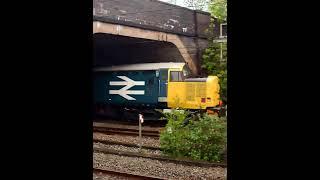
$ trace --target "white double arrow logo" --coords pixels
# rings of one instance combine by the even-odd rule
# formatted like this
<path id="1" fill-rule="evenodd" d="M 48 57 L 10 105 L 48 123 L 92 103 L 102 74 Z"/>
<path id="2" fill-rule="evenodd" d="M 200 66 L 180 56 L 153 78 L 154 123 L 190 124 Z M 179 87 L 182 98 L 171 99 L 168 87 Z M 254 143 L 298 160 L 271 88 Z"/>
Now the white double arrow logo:
<path id="1" fill-rule="evenodd" d="M 139 85 L 145 85 L 145 82 L 143 81 L 135 81 L 125 76 L 116 76 L 119 78 L 125 80 L 123 81 L 110 81 L 109 84 L 111 86 L 116 86 L 125 85 L 124 87 L 119 90 L 109 90 L 109 94 L 117 94 L 128 100 L 137 100 L 127 94 L 138 95 L 144 95 L 144 90 L 127 90 L 134 86 Z"/>

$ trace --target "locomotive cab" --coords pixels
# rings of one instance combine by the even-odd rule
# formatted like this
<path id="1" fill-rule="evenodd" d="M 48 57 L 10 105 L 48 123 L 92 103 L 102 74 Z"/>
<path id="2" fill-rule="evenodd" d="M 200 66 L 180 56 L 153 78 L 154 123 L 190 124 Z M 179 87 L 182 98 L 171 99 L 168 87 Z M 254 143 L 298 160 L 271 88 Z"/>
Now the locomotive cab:
<path id="1" fill-rule="evenodd" d="M 220 88 L 219 84 L 219 80 L 217 76 L 209 76 L 206 78 L 190 78 L 191 73 L 185 64 L 184 68 L 178 69 L 169 69 L 168 90 L 167 98 L 168 100 L 168 107 L 173 108 L 177 108 L 177 107 L 189 109 L 205 109 L 215 107 L 219 104 L 220 97 L 219 92 Z"/>

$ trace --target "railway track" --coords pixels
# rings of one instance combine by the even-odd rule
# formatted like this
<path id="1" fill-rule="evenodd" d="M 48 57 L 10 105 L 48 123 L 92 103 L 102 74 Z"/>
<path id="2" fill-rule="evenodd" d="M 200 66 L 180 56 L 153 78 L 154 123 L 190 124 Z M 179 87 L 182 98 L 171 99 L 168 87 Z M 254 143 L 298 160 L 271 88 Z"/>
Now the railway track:
<path id="1" fill-rule="evenodd" d="M 178 164 L 183 165 L 190 166 L 190 169 L 187 174 L 194 171 L 193 167 L 194 168 L 204 167 L 205 168 L 212 167 L 223 168 L 227 167 L 227 163 L 211 163 L 203 161 L 197 161 L 188 159 L 172 158 L 161 154 L 161 148 L 156 145 L 150 144 L 147 146 L 142 145 L 140 146 L 132 142 L 133 141 L 123 142 L 124 141 L 119 142 L 112 138 L 107 140 L 103 138 L 95 137 L 93 140 L 94 144 L 93 148 L 94 152 L 94 157 L 103 157 L 103 154 L 115 155 L 117 156 L 108 156 L 111 158 L 121 159 L 131 157 L 125 161 L 125 164 L 133 160 L 136 162 L 142 161 L 143 163 L 158 162 L 165 164 L 171 164 L 173 163 L 177 165 L 170 165 L 175 169 Z M 171 175 L 160 173 L 154 170 L 150 170 L 150 171 L 154 173 L 149 173 L 149 170 L 144 170 L 143 169 L 149 169 L 142 166 L 142 169 L 131 170 L 131 172 L 126 172 L 127 170 L 121 168 L 111 166 L 106 166 L 107 162 L 100 163 L 101 160 L 97 160 L 97 165 L 93 169 L 96 177 L 100 175 L 100 177 L 110 179 L 108 178 L 125 179 L 175 179 L 176 177 L 172 178 L 172 173 Z M 189 176 L 185 177 L 185 179 L 198 179 L 195 177 L 199 176 L 191 173 Z M 111 163 L 118 160 L 113 159 L 108 163 Z M 136 132 L 138 131 L 131 130 L 131 132 Z M 205 177 L 213 177 L 207 175 Z M 179 176 L 184 176 L 183 173 Z M 151 131 L 146 130 L 147 133 Z M 105 145 L 112 145 L 110 146 L 103 146 Z M 120 145 L 118 146 L 112 146 L 114 145 Z M 120 147 L 125 145 L 126 147 Z M 133 148 L 125 148 L 127 147 L 131 147 Z M 140 147 L 142 149 L 136 149 Z M 157 161 L 151 161 L 153 160 L 159 160 Z M 174 172 L 177 170 L 172 170 Z M 176 173 L 175 176 L 178 176 Z M 138 136 L 137 134 L 134 136 Z"/>
<path id="2" fill-rule="evenodd" d="M 104 119 L 94 119 L 93 122 L 98 123 L 105 123 L 116 124 L 127 125 L 131 125 L 138 126 L 138 121 L 128 121 L 120 120 Z M 167 122 L 166 120 L 147 120 L 149 121 L 145 121 L 144 124 L 145 126 L 156 127 L 166 127 L 164 126 L 168 123 Z"/>
<path id="3" fill-rule="evenodd" d="M 97 132 L 101 133 L 110 134 L 124 135 L 129 136 L 139 136 L 139 130 L 137 129 L 124 128 L 110 127 L 104 127 L 94 126 L 93 128 L 93 132 Z M 159 138 L 160 136 L 160 131 L 154 130 L 144 130 L 143 128 L 142 132 L 142 136 L 152 137 Z"/>
<path id="4" fill-rule="evenodd" d="M 93 168 L 93 172 L 95 173 L 99 173 L 111 175 L 119 177 L 120 175 L 120 177 L 124 177 L 132 179 L 137 179 L 142 180 L 140 179 L 151 180 L 163 180 L 164 178 L 150 176 L 134 174 L 130 173 L 117 171 L 111 170 L 101 169 L 97 168 Z"/>
<path id="5" fill-rule="evenodd" d="M 147 154 L 138 153 L 134 152 L 126 151 L 121 151 L 104 148 L 100 148 L 94 147 L 94 151 L 97 152 L 107 154 L 111 154 L 123 156 L 134 157 L 146 158 L 156 160 L 165 161 L 180 164 L 192 166 L 211 167 L 223 167 L 223 168 L 227 167 L 227 164 L 223 163 L 214 163 L 203 161 L 198 161 L 187 159 L 183 159 L 173 158 L 161 155 Z"/>
<path id="6" fill-rule="evenodd" d="M 101 143 L 107 145 L 120 145 L 130 147 L 139 148 L 140 146 L 135 144 L 120 142 L 107 140 L 97 139 L 93 139 L 93 142 L 96 143 Z M 157 147 L 150 146 L 146 146 L 142 145 L 141 148 L 144 149 L 155 150 L 159 150 L 160 152 L 161 148 Z"/>

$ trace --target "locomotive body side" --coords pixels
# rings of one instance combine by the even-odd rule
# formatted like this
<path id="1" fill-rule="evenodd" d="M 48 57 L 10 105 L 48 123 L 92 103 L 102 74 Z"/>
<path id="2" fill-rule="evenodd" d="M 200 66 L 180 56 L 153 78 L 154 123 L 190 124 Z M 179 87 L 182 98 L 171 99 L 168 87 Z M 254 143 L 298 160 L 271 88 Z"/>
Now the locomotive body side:
<path id="1" fill-rule="evenodd" d="M 168 94 L 168 108 L 176 108 L 178 107 L 188 109 L 205 109 L 217 106 L 219 103 L 220 98 L 219 91 L 220 89 L 218 77 L 214 76 L 210 76 L 207 78 L 194 78 L 184 79 L 183 72 L 179 69 L 171 69 L 169 71 Z"/>
<path id="2" fill-rule="evenodd" d="M 94 103 L 96 107 L 96 111 L 103 114 L 107 111 L 113 112 L 117 114 L 121 114 L 130 109 L 151 110 L 157 109 L 161 111 L 170 108 L 180 108 L 194 110 L 198 110 L 212 108 L 218 106 L 220 100 L 219 91 L 220 89 L 218 76 L 209 76 L 205 78 L 188 78 L 188 70 L 185 63 L 144 63 L 142 64 L 136 64 L 96 68 L 94 71 Z M 127 110 L 121 111 L 126 108 Z"/>
<path id="3" fill-rule="evenodd" d="M 96 72 L 94 76 L 94 100 L 96 104 L 102 104 L 122 106 L 129 107 L 156 107 L 158 102 L 159 83 L 156 71 L 152 70 L 141 70 L 137 71 L 114 71 Z"/>

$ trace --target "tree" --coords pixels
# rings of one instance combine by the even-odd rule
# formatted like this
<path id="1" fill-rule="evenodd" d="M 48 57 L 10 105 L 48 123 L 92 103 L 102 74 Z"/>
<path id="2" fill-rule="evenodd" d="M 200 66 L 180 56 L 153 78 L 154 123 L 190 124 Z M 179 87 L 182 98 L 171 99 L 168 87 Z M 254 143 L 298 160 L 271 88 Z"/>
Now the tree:
<path id="1" fill-rule="evenodd" d="M 227 16 L 227 0 L 184 0 L 184 3 L 186 6 L 196 10 L 208 10 L 212 15 L 220 20 L 225 21 Z M 172 3 L 172 1 L 176 2 L 176 0 L 171 0 Z"/>
<path id="2" fill-rule="evenodd" d="M 209 4 L 209 10 L 214 17 L 215 17 L 220 21 L 226 21 L 227 15 L 227 0 L 211 0 Z"/>
<path id="3" fill-rule="evenodd" d="M 227 103 L 227 44 L 225 43 L 219 44 L 221 43 L 215 43 L 213 37 L 209 37 L 209 46 L 205 51 L 202 58 L 202 67 L 205 72 L 210 75 L 215 75 L 219 77 L 220 81 L 220 87 L 221 97 L 224 102 Z M 209 10 L 213 16 L 217 18 L 218 22 L 226 22 L 227 16 L 227 0 L 211 0 L 209 4 Z M 212 22 L 211 23 L 211 27 L 210 25 L 209 31 L 213 31 L 213 27 L 214 23 Z M 215 20 L 212 17 L 212 21 Z M 221 57 L 221 53 L 222 51 L 222 55 Z"/>
<path id="4" fill-rule="evenodd" d="M 209 46 L 205 51 L 202 58 L 202 66 L 203 70 L 205 70 L 206 74 L 211 75 L 215 75 L 219 77 L 220 87 L 220 92 L 221 98 L 226 104 L 227 100 L 227 48 L 226 43 L 221 44 L 217 43 L 211 43 L 213 42 L 209 43 Z M 221 47 L 223 51 L 222 58 L 220 57 Z"/>

